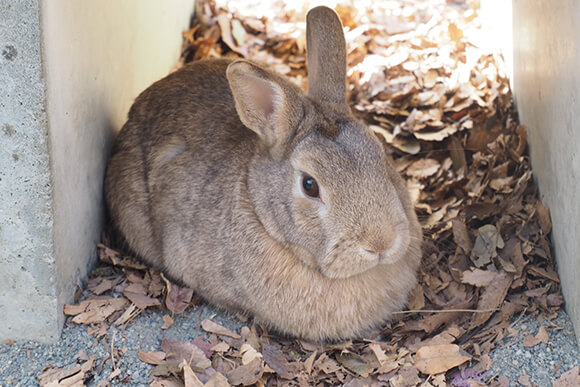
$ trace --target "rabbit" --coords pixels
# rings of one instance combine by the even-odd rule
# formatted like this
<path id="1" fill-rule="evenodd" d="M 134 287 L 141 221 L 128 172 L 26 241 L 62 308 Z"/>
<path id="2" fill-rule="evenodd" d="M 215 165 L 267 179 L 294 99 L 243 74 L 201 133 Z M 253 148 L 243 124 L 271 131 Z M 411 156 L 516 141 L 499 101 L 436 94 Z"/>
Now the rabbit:
<path id="1" fill-rule="evenodd" d="M 318 342 L 362 337 L 376 330 L 405 305 L 408 295 L 417 283 L 416 273 L 421 259 L 421 229 L 405 185 L 391 163 L 384 144 L 363 123 L 355 119 L 346 101 L 346 47 L 342 25 L 335 11 L 323 6 L 311 9 L 307 15 L 308 95 L 283 76 L 245 59 L 211 59 L 190 63 L 149 87 L 138 96 L 119 135 L 105 176 L 105 197 L 113 223 L 131 249 L 145 262 L 176 282 L 188 286 L 209 303 L 227 310 L 255 317 L 255 321 L 280 334 Z"/>

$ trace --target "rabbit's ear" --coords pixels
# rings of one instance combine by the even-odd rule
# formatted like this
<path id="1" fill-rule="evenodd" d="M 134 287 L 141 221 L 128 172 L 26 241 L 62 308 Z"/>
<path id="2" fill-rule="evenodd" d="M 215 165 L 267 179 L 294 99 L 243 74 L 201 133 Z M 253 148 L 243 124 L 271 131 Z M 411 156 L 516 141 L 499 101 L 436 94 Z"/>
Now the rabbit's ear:
<path id="1" fill-rule="evenodd" d="M 308 88 L 308 95 L 313 98 L 324 102 L 345 104 L 346 100 L 346 45 L 341 21 L 335 11 L 325 6 L 320 6 L 310 10 L 307 15 Z"/>
<path id="2" fill-rule="evenodd" d="M 282 152 L 280 148 L 292 134 L 295 126 L 300 118 L 302 103 L 298 93 L 281 78 L 272 74 L 251 62 L 240 60 L 229 65 L 226 73 L 234 99 L 236 110 L 242 122 L 260 137 L 273 153 Z"/>

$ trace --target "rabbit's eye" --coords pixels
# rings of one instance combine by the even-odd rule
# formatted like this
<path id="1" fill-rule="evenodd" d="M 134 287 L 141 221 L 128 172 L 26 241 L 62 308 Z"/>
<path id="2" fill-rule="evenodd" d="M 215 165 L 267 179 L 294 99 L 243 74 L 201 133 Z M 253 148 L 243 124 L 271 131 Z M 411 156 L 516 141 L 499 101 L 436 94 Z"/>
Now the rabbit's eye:
<path id="1" fill-rule="evenodd" d="M 313 198 L 318 198 L 319 196 L 319 189 L 318 184 L 315 179 L 310 176 L 306 174 L 303 174 L 302 179 L 302 186 L 305 194 Z"/>

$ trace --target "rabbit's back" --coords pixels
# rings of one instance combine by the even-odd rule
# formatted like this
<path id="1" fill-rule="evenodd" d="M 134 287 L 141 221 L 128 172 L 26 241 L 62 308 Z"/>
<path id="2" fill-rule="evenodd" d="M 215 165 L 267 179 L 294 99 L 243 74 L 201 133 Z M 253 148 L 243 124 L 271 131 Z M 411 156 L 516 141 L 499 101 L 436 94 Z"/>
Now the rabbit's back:
<path id="1" fill-rule="evenodd" d="M 255 140 L 254 135 L 243 126 L 237 115 L 225 72 L 230 60 L 208 60 L 189 64 L 152 85 L 137 98 L 129 113 L 129 119 L 120 132 L 109 164 L 105 181 L 105 192 L 111 215 L 130 247 L 143 259 L 157 268 L 166 269 L 166 265 L 163 261 L 168 243 L 177 243 L 174 238 L 186 238 L 177 224 L 184 214 L 195 209 L 199 213 L 188 216 L 189 221 L 204 216 L 210 217 L 216 214 L 203 214 L 204 209 L 217 207 L 219 201 L 228 200 L 223 194 L 220 180 L 230 180 L 234 171 L 223 171 L 224 159 L 228 159 L 227 165 L 233 163 L 244 164 L 251 153 L 246 150 Z M 195 223 L 183 228 L 195 233 Z"/>

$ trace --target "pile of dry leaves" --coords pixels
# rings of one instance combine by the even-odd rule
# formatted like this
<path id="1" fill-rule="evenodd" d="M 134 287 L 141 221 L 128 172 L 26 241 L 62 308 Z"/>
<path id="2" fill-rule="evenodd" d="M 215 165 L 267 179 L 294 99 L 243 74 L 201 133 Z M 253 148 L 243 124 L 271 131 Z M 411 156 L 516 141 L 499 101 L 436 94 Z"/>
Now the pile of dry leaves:
<path id="1" fill-rule="evenodd" d="M 141 360 L 152 365 L 153 386 L 301 385 L 474 386 L 487 385 L 508 386 L 507 378 L 489 373 L 491 362 L 489 353 L 504 337 L 518 335 L 511 322 L 523 312 L 541 319 L 552 319 L 563 303 L 548 236 L 552 228 L 548 209 L 539 201 L 526 149 L 526 128 L 518 124 L 509 85 L 499 56 L 481 49 L 475 36 L 479 29 L 478 1 L 417 2 L 405 1 L 373 6 L 353 3 L 336 8 L 347 30 L 350 102 L 354 110 L 390 147 L 397 169 L 406 179 L 424 229 L 423 262 L 418 283 L 406 311 L 371 338 L 334 344 L 319 344 L 272 336 L 250 321 L 237 333 L 207 319 L 200 324 L 208 338 L 189 342 L 164 339 L 158 352 L 138 353 Z M 214 57 L 243 57 L 263 61 L 305 87 L 306 77 L 304 7 L 271 18 L 236 15 L 209 2 L 200 2 L 194 27 L 184 34 L 183 62 Z M 172 316 L 199 302 L 190 290 L 170 284 L 163 276 L 106 246 L 99 245 L 100 259 L 109 264 L 96 269 L 86 286 L 91 295 L 77 305 L 66 305 L 65 312 L 75 324 L 85 324 L 96 338 L 110 342 L 106 332 L 111 325 L 124 326 L 145 309 L 168 310 L 159 329 L 167 329 L 173 322 Z M 80 359 L 77 371 L 55 380 L 82 379 L 97 359 Z M 525 338 L 525 347 L 549 341 L 549 330 L 545 329 Z M 124 381 L 122 370 L 115 369 L 115 358 L 124 354 L 116 348 L 111 353 L 112 380 Z M 48 369 L 39 379 L 47 384 L 58 370 Z M 577 366 L 562 377 L 562 382 L 579 377 Z"/>

